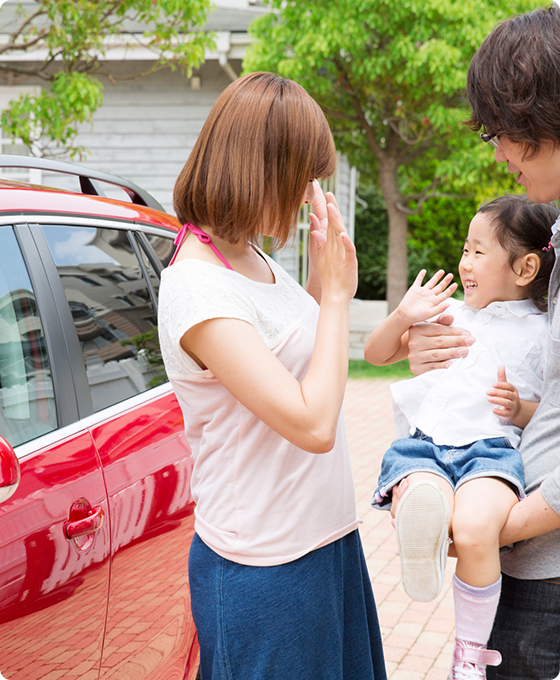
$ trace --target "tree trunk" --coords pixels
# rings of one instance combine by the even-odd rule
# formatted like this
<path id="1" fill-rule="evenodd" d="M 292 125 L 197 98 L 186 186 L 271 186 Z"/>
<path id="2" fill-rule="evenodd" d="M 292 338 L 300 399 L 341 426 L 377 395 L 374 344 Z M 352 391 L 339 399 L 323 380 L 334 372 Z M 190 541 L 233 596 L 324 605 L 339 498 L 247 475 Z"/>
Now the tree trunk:
<path id="1" fill-rule="evenodd" d="M 407 290 L 408 272 L 407 241 L 408 222 L 407 215 L 398 209 L 397 205 L 402 199 L 398 185 L 397 170 L 397 161 L 392 158 L 380 159 L 379 166 L 381 192 L 386 204 L 389 225 L 387 271 L 387 290 L 386 295 L 389 313 L 396 308 Z"/>

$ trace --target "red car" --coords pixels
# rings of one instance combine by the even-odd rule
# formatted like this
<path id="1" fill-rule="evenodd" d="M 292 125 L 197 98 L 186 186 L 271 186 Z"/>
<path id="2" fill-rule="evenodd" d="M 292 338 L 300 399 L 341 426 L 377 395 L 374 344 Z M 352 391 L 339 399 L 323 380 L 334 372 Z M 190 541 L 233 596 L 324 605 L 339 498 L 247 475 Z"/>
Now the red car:
<path id="1" fill-rule="evenodd" d="M 198 646 L 190 609 L 187 563 L 194 521 L 190 482 L 192 461 L 184 433 L 182 415 L 165 375 L 158 352 L 156 323 L 159 274 L 171 257 L 178 224 L 145 192 L 122 179 L 70 164 L 32 158 L 0 155 L 0 167 L 31 167 L 71 174 L 79 178 L 81 190 L 74 193 L 0 180 L 0 678 L 8 680 L 139 680 L 194 680 L 198 667 Z M 121 186 L 132 202 L 105 199 L 101 183 Z"/>

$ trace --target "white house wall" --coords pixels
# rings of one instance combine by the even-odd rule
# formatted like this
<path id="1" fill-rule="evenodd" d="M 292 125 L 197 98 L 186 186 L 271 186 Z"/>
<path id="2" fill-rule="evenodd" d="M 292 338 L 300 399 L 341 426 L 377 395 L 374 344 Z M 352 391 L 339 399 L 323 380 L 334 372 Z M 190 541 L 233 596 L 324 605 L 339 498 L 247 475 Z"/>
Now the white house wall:
<path id="1" fill-rule="evenodd" d="M 211 108 L 219 95 L 232 80 L 216 60 L 209 60 L 194 74 L 200 77 L 201 90 L 193 90 L 189 79 L 178 70 L 173 72 L 168 67 L 145 77 L 117 81 L 116 87 L 107 78 L 101 78 L 104 86 L 104 98 L 102 106 L 94 114 L 93 125 L 82 125 L 76 143 L 90 152 L 80 163 L 92 168 L 121 176 L 139 185 L 153 195 L 169 213 L 173 213 L 172 194 L 175 181 L 189 154 Z M 354 229 L 354 206 L 355 172 L 340 155 L 336 175 L 329 183 L 328 188 L 335 192 L 342 215 L 352 238 Z M 304 243 L 308 234 L 304 231 L 295 243 L 275 256 L 296 280 L 305 283 L 305 264 L 302 269 Z M 41 180 L 46 186 L 79 191 L 77 178 L 44 171 Z M 146 71 L 149 66 L 147 62 L 126 61 L 110 64 L 113 75 L 129 77 Z M 123 191 L 106 187 L 107 196 L 128 200 Z M 237 74 L 241 73 L 242 65 L 240 60 L 230 60 L 229 64 Z"/>
<path id="2" fill-rule="evenodd" d="M 83 165 L 125 177 L 149 191 L 167 211 L 172 212 L 172 197 L 173 185 L 191 150 L 209 111 L 220 93 L 231 81 L 215 61 L 204 65 L 199 73 L 203 85 L 200 91 L 191 90 L 190 81 L 178 71 L 166 69 L 139 79 L 120 81 L 114 87 L 108 80 L 104 80 L 104 103 L 94 115 L 93 126 L 83 126 L 76 142 L 88 149 L 89 155 L 82 161 Z M 73 188 L 75 180 L 51 173 L 44 172 L 44 181 L 50 185 L 63 188 Z M 113 73 L 136 73 L 146 68 L 146 63 L 127 63 L 113 69 Z M 108 189 L 107 194 L 116 198 L 123 198 L 121 192 Z"/>

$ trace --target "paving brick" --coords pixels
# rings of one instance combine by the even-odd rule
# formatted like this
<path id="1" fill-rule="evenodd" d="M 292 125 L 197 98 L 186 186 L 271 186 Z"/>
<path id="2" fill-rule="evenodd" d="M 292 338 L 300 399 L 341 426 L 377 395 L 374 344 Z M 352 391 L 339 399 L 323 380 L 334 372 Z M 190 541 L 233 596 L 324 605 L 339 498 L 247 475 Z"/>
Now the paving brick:
<path id="1" fill-rule="evenodd" d="M 447 669 L 435 668 L 431 668 L 425 676 L 425 680 L 447 680 L 449 671 Z"/>
<path id="2" fill-rule="evenodd" d="M 384 644 L 388 676 L 392 680 L 446 680 L 450 667 L 454 633 L 454 615 L 451 582 L 457 560 L 448 559 L 443 590 L 436 600 L 426 603 L 413 601 L 404 592 L 400 579 L 400 564 L 390 513 L 372 508 L 370 502 L 380 468 L 382 456 L 396 435 L 393 427 L 390 389 L 388 380 L 348 380 L 344 406 L 344 410 L 349 447 L 355 481 L 358 514 L 363 521 L 359 529 L 376 600 Z"/>
<path id="3" fill-rule="evenodd" d="M 433 660 L 429 658 L 409 653 L 403 659 L 399 664 L 398 669 L 401 670 L 420 672 L 426 674 L 432 665 Z"/>
<path id="4" fill-rule="evenodd" d="M 392 680 L 424 680 L 425 674 L 421 672 L 402 670 L 399 668 L 390 676 Z"/>
<path id="5" fill-rule="evenodd" d="M 385 658 L 389 661 L 397 662 L 395 669 L 398 667 L 398 663 L 404 658 L 407 652 L 407 649 L 403 647 L 399 647 L 386 644 L 384 648 Z"/>

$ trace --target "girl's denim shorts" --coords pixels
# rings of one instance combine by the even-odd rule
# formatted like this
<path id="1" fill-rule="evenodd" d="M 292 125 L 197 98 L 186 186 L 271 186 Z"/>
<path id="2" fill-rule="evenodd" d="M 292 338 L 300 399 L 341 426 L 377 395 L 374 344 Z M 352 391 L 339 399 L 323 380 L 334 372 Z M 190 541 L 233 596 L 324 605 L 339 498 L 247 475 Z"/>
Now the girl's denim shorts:
<path id="1" fill-rule="evenodd" d="M 503 479 L 513 487 L 519 498 L 525 498 L 523 465 L 519 451 L 513 447 L 506 437 L 484 439 L 459 447 L 434 444 L 433 440 L 418 429 L 414 434 L 407 438 L 395 440 L 384 456 L 377 488 L 374 493 L 372 505 L 379 509 L 389 510 L 392 502 L 392 488 L 404 478 L 415 472 L 430 472 L 446 479 L 455 491 L 462 484 L 478 477 L 493 477 Z"/>

